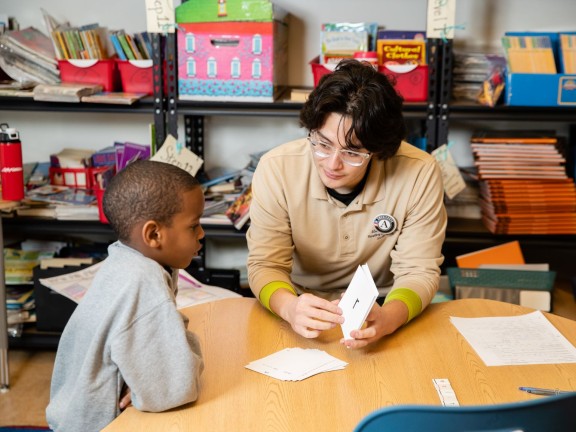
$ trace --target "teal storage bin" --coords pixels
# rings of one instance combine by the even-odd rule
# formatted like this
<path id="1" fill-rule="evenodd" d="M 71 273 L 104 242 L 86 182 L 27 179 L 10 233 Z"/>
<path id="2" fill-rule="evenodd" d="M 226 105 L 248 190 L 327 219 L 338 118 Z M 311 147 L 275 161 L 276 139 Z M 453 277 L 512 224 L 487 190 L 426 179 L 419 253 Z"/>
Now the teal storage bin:
<path id="1" fill-rule="evenodd" d="M 472 269 L 451 267 L 446 270 L 455 299 L 470 298 L 483 298 L 507 302 L 545 311 L 552 311 L 552 296 L 556 275 L 555 271 L 536 271 L 493 269 Z"/>

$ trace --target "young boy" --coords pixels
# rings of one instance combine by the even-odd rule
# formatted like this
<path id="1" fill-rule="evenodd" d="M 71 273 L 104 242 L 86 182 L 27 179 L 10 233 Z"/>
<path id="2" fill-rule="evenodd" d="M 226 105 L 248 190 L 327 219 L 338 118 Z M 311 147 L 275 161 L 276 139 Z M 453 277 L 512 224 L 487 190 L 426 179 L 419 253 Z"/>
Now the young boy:
<path id="1" fill-rule="evenodd" d="M 46 411 L 48 424 L 56 432 L 81 432 L 99 431 L 113 420 L 130 401 L 138 410 L 158 412 L 197 400 L 199 388 L 199 376 L 204 367 L 199 344 L 195 335 L 187 330 L 187 319 L 176 310 L 175 299 L 177 289 L 178 269 L 187 267 L 200 249 L 204 232 L 199 222 L 204 206 L 204 196 L 198 181 L 184 170 L 166 163 L 149 161 L 135 161 L 114 176 L 106 190 L 103 202 L 104 212 L 119 239 L 108 247 L 108 255 L 87 293 L 74 312 L 61 337 L 51 383 L 51 399 Z"/>

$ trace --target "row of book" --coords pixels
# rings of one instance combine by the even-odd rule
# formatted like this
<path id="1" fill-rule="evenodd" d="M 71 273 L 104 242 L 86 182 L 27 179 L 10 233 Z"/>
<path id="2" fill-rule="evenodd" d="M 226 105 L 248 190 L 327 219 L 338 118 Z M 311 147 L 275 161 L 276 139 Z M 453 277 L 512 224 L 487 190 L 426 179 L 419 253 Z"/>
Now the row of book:
<path id="1" fill-rule="evenodd" d="M 92 60 L 113 60 L 105 64 L 114 65 L 114 60 L 150 60 L 153 56 L 153 49 L 150 36 L 147 32 L 128 34 L 124 30 L 110 31 L 96 23 L 78 27 L 72 26 L 68 23 L 60 23 L 44 12 L 47 34 L 32 26 L 0 34 L 0 75 L 9 77 L 14 82 L 0 86 L 0 94 L 8 96 L 32 97 L 36 100 L 49 101 L 110 103 L 130 104 L 145 96 L 150 91 L 138 90 L 127 90 L 113 93 L 114 97 L 110 97 L 112 83 L 104 84 L 107 80 L 102 79 L 102 86 L 90 85 L 78 85 L 77 81 L 81 82 L 72 70 L 75 61 Z M 130 78 L 123 77 L 124 65 L 120 70 L 123 88 L 133 84 Z M 103 68 L 100 73 L 105 76 L 114 72 L 105 72 Z M 44 87 L 34 88 L 39 84 L 44 84 Z M 61 84 L 61 80 L 73 83 Z M 82 71 L 82 77 L 87 72 Z M 104 92 L 106 97 L 101 97 Z"/>
<path id="2" fill-rule="evenodd" d="M 566 160 L 561 151 L 561 141 L 553 131 L 508 131 L 477 131 L 471 138 L 471 145 L 478 173 L 482 219 L 486 227 L 494 234 L 576 234 L 576 188 L 573 180 L 566 173 Z"/>
<path id="3" fill-rule="evenodd" d="M 576 73 L 576 33 L 560 33 L 556 35 L 538 34 L 531 35 L 525 34 L 507 33 L 502 39 L 502 44 L 507 61 L 509 73 L 530 73 L 551 74 L 562 73 L 571 74 Z M 558 67 L 555 60 L 555 52 L 558 56 Z"/>
<path id="4" fill-rule="evenodd" d="M 110 32 L 109 36 L 116 54 L 120 60 L 147 60 L 152 59 L 153 51 L 150 36 L 147 32 L 136 33 L 132 35 L 128 34 L 123 30 Z"/>
<path id="5" fill-rule="evenodd" d="M 128 34 L 123 30 L 110 31 L 96 23 L 77 27 L 71 26 L 68 22 L 62 23 L 58 22 L 44 10 L 44 20 L 55 51 L 56 56 L 59 60 L 76 59 L 109 59 L 114 53 L 122 60 L 139 60 L 152 58 L 152 48 L 149 36 L 147 32 L 136 33 L 132 35 Z M 109 49 L 110 43 L 114 49 Z"/>
<path id="6" fill-rule="evenodd" d="M 252 194 L 251 183 L 253 174 L 260 158 L 266 151 L 251 154 L 249 163 L 242 169 L 238 170 L 227 170 L 224 172 L 220 169 L 215 168 L 206 172 L 200 180 L 205 192 L 205 210 L 200 222 L 206 225 L 230 225 L 239 230 L 245 229 L 250 219 L 250 215 L 249 211 L 252 198 Z"/>

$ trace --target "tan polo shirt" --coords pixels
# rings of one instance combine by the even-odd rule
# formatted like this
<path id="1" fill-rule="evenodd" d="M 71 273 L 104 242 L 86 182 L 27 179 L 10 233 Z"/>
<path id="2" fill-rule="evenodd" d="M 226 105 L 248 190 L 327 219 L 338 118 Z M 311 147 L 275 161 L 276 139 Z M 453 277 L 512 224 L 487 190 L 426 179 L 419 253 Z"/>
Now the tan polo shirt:
<path id="1" fill-rule="evenodd" d="M 249 252 L 247 265 L 250 286 L 257 299 L 262 288 L 270 282 L 283 281 L 293 286 L 298 294 L 310 292 L 327 299 L 337 299 L 347 287 L 359 265 L 367 263 L 377 285 L 381 289 L 407 288 L 414 291 L 421 299 L 423 310 L 438 290 L 440 268 L 443 259 L 441 248 L 444 240 L 447 218 L 443 202 L 443 186 L 439 166 L 432 156 L 403 141 L 395 156 L 384 162 L 373 158 L 364 190 L 347 206 L 331 197 L 321 181 L 314 164 L 312 151 L 306 139 L 300 139 L 280 146 L 266 153 L 259 162 L 252 183 L 253 198 L 250 209 L 251 220 L 247 235 Z"/>

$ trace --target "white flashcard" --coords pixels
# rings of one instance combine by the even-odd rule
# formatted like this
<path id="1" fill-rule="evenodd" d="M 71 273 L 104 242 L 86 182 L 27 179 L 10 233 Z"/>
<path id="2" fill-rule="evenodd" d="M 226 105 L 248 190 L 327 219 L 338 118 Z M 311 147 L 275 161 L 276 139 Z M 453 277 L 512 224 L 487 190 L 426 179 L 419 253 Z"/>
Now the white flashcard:
<path id="1" fill-rule="evenodd" d="M 361 328 L 365 321 L 367 316 L 375 302 L 379 294 L 367 264 L 359 266 L 353 278 L 338 305 L 342 310 L 345 321 L 341 326 L 344 337 L 344 339 L 352 339 L 350 332 Z"/>

